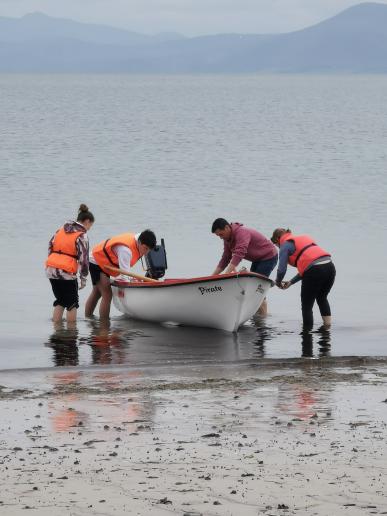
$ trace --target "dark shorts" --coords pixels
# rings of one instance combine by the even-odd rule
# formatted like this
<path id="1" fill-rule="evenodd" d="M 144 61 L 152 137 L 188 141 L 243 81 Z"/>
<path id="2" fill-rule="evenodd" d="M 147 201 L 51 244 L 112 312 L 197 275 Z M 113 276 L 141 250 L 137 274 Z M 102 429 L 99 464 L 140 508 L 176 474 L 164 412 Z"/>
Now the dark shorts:
<path id="1" fill-rule="evenodd" d="M 108 276 L 98 265 L 93 263 L 89 263 L 89 270 L 92 282 L 92 283 L 94 286 L 98 283 L 100 279 L 100 275 L 103 274 L 106 276 Z"/>
<path id="2" fill-rule="evenodd" d="M 250 271 L 256 273 L 269 277 L 274 268 L 276 267 L 278 259 L 278 255 L 276 255 L 270 259 L 258 261 L 252 263 Z"/>
<path id="3" fill-rule="evenodd" d="M 50 281 L 55 298 L 56 298 L 52 306 L 61 306 L 69 310 L 79 307 L 78 286 L 77 280 L 50 279 Z"/>

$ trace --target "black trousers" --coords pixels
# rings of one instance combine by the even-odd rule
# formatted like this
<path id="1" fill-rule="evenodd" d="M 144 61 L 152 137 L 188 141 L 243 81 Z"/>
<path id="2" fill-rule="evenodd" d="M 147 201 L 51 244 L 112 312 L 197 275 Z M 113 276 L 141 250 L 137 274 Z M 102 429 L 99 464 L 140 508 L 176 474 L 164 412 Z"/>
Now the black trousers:
<path id="1" fill-rule="evenodd" d="M 335 265 L 331 262 L 325 264 L 313 266 L 305 272 L 302 279 L 301 294 L 301 304 L 304 329 L 311 329 L 313 326 L 313 307 L 316 300 L 317 302 L 321 316 L 330 316 L 331 312 L 329 303 L 327 297 L 334 283 L 336 274 Z"/>

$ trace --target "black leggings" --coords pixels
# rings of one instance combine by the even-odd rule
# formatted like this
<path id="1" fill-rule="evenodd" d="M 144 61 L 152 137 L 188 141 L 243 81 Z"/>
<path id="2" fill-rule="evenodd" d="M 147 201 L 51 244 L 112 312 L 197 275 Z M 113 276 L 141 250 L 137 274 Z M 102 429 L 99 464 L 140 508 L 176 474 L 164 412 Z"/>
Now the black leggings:
<path id="1" fill-rule="evenodd" d="M 311 329 L 313 326 L 313 306 L 316 300 L 317 302 L 321 316 L 330 316 L 331 312 L 329 303 L 327 297 L 334 283 L 336 272 L 334 264 L 330 262 L 326 264 L 315 265 L 306 271 L 302 279 L 301 294 L 301 301 L 304 329 Z"/>

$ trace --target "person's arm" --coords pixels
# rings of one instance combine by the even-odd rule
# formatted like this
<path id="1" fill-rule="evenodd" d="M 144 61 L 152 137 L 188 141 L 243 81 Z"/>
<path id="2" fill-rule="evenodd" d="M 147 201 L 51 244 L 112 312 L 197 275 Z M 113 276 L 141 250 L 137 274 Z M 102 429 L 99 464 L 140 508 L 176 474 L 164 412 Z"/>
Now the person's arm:
<path id="1" fill-rule="evenodd" d="M 248 230 L 242 228 L 235 234 L 235 241 L 230 264 L 226 272 L 231 272 L 235 271 L 240 262 L 244 259 L 248 249 L 249 243 L 250 245 L 251 236 Z"/>
<path id="2" fill-rule="evenodd" d="M 301 280 L 303 278 L 298 274 L 297 274 L 290 280 L 290 284 L 293 285 Z"/>
<path id="3" fill-rule="evenodd" d="M 300 275 L 298 274 L 295 276 L 289 281 L 282 282 L 281 285 L 277 285 L 282 289 L 287 289 L 302 279 Z"/>
<path id="4" fill-rule="evenodd" d="M 279 255 L 279 262 L 277 270 L 277 274 L 275 282 L 277 286 L 281 286 L 283 278 L 285 277 L 287 269 L 288 261 L 289 256 L 294 253 L 295 247 L 292 242 L 286 242 L 280 246 Z"/>
<path id="5" fill-rule="evenodd" d="M 105 266 L 106 269 L 114 271 L 119 273 L 116 279 L 120 279 L 125 280 L 128 276 L 144 282 L 151 282 L 158 283 L 158 281 L 154 279 L 150 278 L 134 273 L 130 271 L 131 267 L 130 263 L 132 258 L 132 254 L 129 248 L 122 245 L 113 246 L 113 251 L 117 256 L 119 263 L 119 267 L 109 266 Z"/>
<path id="6" fill-rule="evenodd" d="M 113 247 L 113 250 L 116 254 L 118 258 L 119 266 L 120 269 L 124 270 L 129 271 L 131 267 L 130 264 L 132 258 L 132 254 L 130 250 L 127 246 L 122 245 L 118 245 Z"/>
<path id="7" fill-rule="evenodd" d="M 78 264 L 78 268 L 80 279 L 80 290 L 86 285 L 86 281 L 89 271 L 89 244 L 87 235 L 84 233 L 78 237 L 76 244 L 77 248 Z"/>
<path id="8" fill-rule="evenodd" d="M 217 275 L 222 273 L 222 272 L 226 267 L 229 263 L 232 255 L 231 252 L 230 247 L 224 241 L 224 248 L 222 256 L 220 261 L 218 265 L 213 273 L 213 275 Z"/>

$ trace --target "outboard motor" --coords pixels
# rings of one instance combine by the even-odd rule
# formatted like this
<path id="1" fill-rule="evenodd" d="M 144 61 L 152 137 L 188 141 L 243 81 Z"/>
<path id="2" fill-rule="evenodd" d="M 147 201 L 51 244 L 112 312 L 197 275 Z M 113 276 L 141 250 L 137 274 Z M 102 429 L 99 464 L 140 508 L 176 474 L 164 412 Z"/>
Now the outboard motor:
<path id="1" fill-rule="evenodd" d="M 159 279 L 163 277 L 167 268 L 167 260 L 164 239 L 161 239 L 161 245 L 156 245 L 154 249 L 152 250 L 145 256 L 145 260 L 147 269 L 146 277 L 149 277 L 153 279 Z"/>

